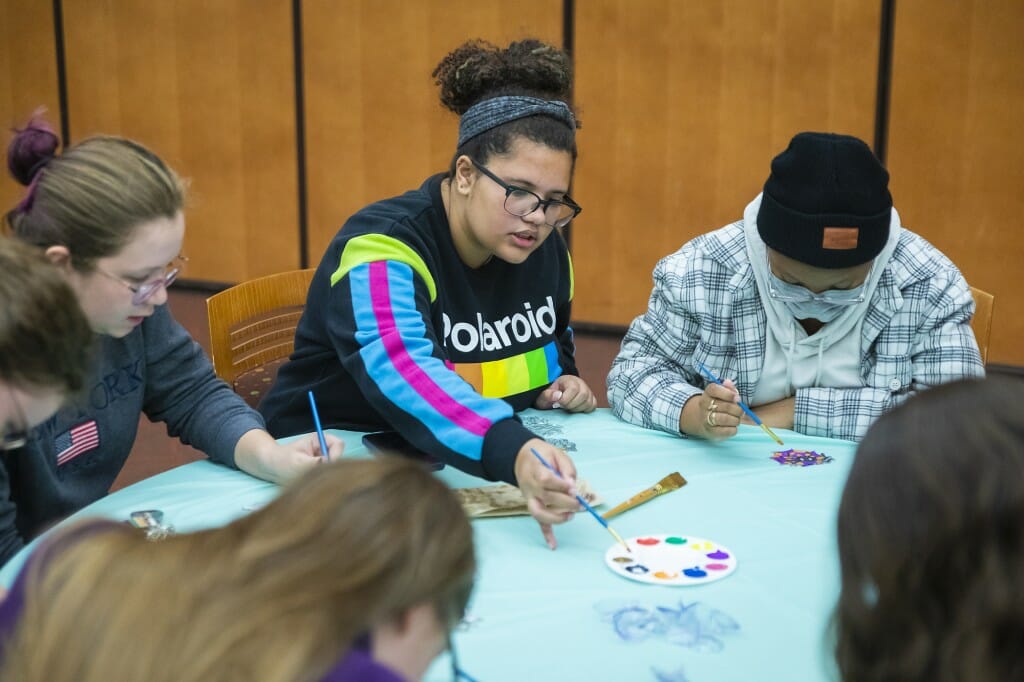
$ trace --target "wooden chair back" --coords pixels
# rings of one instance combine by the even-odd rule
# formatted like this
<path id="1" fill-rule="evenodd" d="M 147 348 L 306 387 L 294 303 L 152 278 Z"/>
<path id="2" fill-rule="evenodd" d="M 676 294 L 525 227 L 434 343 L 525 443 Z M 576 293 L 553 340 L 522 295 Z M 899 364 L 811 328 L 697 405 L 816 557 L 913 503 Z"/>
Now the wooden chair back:
<path id="1" fill-rule="evenodd" d="M 211 339 L 211 357 L 216 374 L 237 389 L 235 382 L 239 375 L 272 362 L 287 359 L 294 347 L 294 333 L 304 308 L 314 269 L 305 269 L 274 274 L 238 284 L 207 299 L 207 309 Z"/>
<path id="2" fill-rule="evenodd" d="M 976 310 L 971 324 L 978 344 L 983 363 L 987 364 L 989 345 L 990 340 L 994 299 L 994 295 L 972 286 L 971 291 L 976 304 Z"/>

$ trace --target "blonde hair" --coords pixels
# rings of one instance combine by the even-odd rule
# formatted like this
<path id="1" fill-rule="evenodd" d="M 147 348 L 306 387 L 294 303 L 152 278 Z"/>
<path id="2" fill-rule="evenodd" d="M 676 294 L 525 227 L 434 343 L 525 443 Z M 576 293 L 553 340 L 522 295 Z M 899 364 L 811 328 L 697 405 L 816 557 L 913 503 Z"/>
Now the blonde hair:
<path id="1" fill-rule="evenodd" d="M 457 622 L 469 598 L 475 567 L 471 528 L 463 510 L 446 486 L 417 464 L 395 458 L 346 460 L 319 467 L 299 480 L 268 506 L 223 528 L 177 536 L 153 543 L 130 527 L 112 527 L 83 540 L 70 542 L 28 570 L 24 614 L 5 650 L 1 679 L 101 681 L 118 680 L 318 680 L 342 658 L 356 637 L 422 603 L 433 603 L 449 630 Z"/>
<path id="2" fill-rule="evenodd" d="M 9 166 L 15 178 L 29 187 L 27 198 L 6 215 L 12 233 L 26 242 L 44 248 L 62 244 L 71 252 L 74 268 L 83 271 L 91 270 L 97 259 L 116 255 L 131 238 L 134 230 L 139 224 L 158 218 L 172 218 L 183 208 L 185 191 L 183 182 L 162 160 L 144 146 L 124 138 L 105 136 L 90 137 L 56 155 L 56 137 L 50 133 L 44 138 L 53 142 L 49 145 L 31 145 L 25 139 L 45 135 L 45 124 L 33 121 L 26 129 L 18 132 L 9 149 Z M 21 172 L 15 170 L 26 167 L 31 170 Z"/>

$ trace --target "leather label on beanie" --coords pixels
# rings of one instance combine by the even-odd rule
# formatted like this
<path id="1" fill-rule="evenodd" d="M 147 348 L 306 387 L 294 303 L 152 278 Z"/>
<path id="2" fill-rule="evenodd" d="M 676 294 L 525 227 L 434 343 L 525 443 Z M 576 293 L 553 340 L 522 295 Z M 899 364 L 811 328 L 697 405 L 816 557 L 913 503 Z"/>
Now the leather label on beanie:
<path id="1" fill-rule="evenodd" d="M 856 249 L 858 245 L 859 231 L 859 227 L 825 227 L 823 233 L 822 248 L 832 250 L 849 250 Z"/>

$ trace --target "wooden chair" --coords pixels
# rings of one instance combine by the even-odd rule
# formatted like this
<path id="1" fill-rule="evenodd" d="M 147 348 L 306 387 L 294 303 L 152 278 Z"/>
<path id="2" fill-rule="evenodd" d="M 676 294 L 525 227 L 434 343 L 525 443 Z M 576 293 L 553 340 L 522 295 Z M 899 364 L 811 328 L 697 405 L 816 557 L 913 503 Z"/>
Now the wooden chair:
<path id="1" fill-rule="evenodd" d="M 983 363 L 987 364 L 988 353 L 991 330 L 994 301 L 994 295 L 972 286 L 971 291 L 976 304 L 976 310 L 971 323 L 979 348 Z"/>
<path id="2" fill-rule="evenodd" d="M 314 269 L 305 269 L 271 275 L 241 283 L 207 299 L 207 309 L 211 339 L 211 356 L 215 372 L 254 408 L 276 378 L 277 369 L 286 361 L 294 347 L 294 333 L 304 308 Z"/>

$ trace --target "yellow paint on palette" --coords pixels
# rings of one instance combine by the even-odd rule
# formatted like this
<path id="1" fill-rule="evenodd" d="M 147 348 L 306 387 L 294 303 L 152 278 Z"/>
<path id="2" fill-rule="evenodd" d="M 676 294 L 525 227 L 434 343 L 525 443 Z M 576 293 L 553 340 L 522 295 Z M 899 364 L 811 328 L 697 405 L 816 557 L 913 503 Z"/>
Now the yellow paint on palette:
<path id="1" fill-rule="evenodd" d="M 696 542 L 690 544 L 691 549 L 698 551 L 708 551 L 714 549 L 715 545 L 713 543 L 704 541 L 706 542 Z"/>

